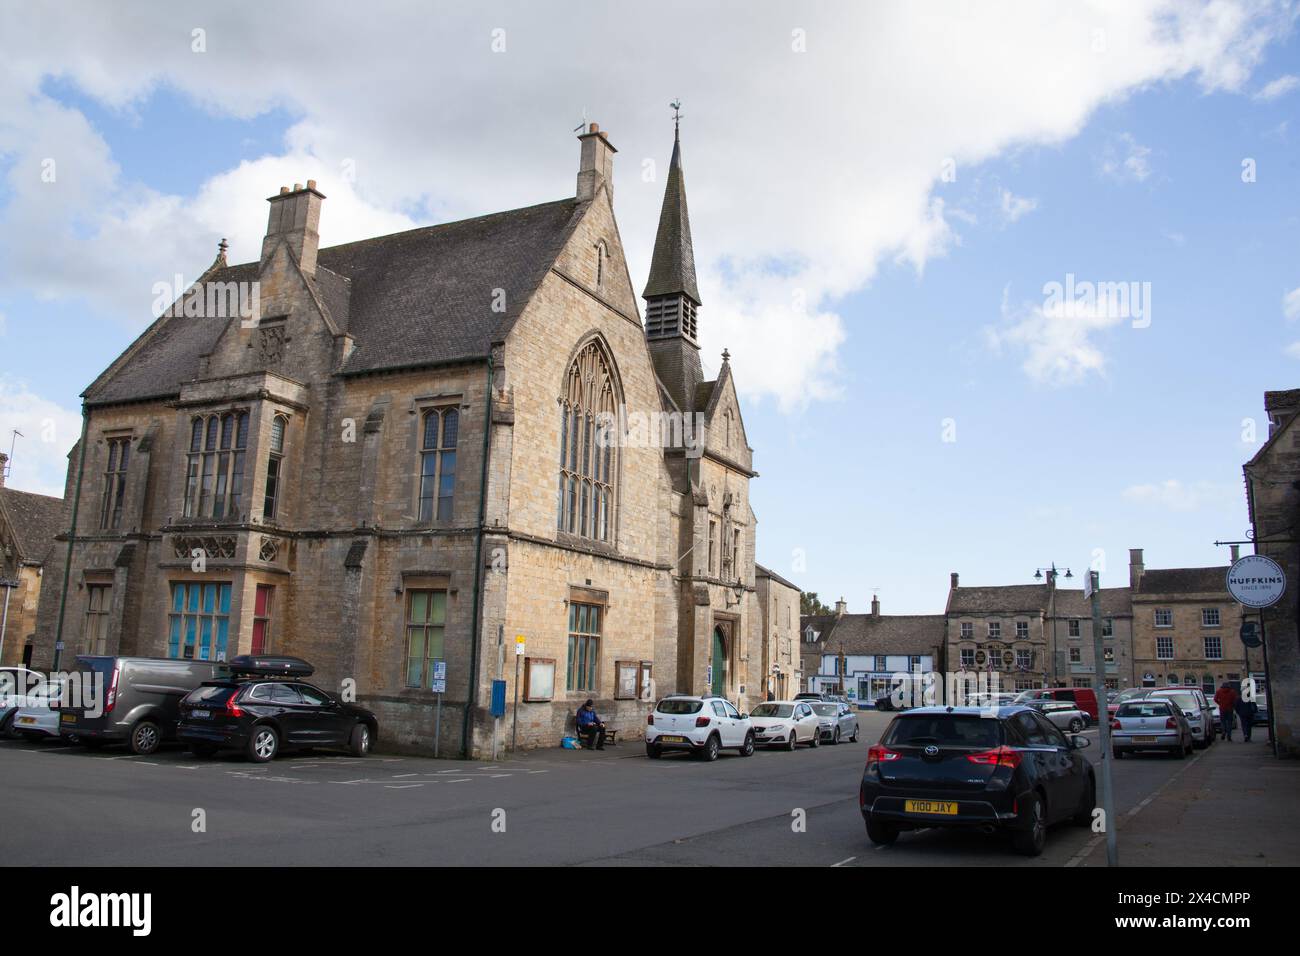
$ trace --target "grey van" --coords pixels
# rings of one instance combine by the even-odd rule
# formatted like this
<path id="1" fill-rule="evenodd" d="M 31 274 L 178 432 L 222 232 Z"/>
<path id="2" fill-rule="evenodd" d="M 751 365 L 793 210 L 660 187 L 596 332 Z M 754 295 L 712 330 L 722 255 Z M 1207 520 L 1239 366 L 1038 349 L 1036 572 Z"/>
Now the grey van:
<path id="1" fill-rule="evenodd" d="M 227 663 L 195 660 L 101 656 L 78 656 L 78 672 L 85 677 L 102 681 L 102 700 L 66 700 L 60 707 L 60 736 L 88 748 L 95 748 L 108 743 L 126 743 L 136 755 L 152 754 L 163 741 L 175 739 L 179 702 L 191 691 L 208 681 L 229 677 L 231 672 Z"/>

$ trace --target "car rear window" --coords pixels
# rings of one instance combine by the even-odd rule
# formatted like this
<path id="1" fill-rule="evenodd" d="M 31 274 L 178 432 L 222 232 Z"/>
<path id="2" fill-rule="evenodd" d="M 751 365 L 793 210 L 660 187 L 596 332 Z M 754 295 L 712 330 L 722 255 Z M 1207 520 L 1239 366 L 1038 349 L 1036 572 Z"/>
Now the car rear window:
<path id="1" fill-rule="evenodd" d="M 203 686 L 191 691 L 184 700 L 191 705 L 201 704 L 222 705 L 232 696 L 238 688 L 226 686 Z"/>
<path id="2" fill-rule="evenodd" d="M 813 709 L 818 715 L 830 717 L 837 716 L 839 712 L 838 705 L 834 704 L 813 704 Z"/>
<path id="3" fill-rule="evenodd" d="M 791 716 L 793 712 L 793 707 L 789 704 L 778 704 L 769 702 L 765 702 L 756 706 L 752 712 L 751 716 L 758 717 L 766 717 L 787 718 Z"/>
<path id="4" fill-rule="evenodd" d="M 702 709 L 702 701 L 685 699 L 666 699 L 659 702 L 656 709 L 663 714 L 674 715 L 685 715 L 697 713 Z"/>
<path id="5" fill-rule="evenodd" d="M 1126 702 L 1120 706 L 1116 713 L 1116 718 L 1133 717 L 1150 717 L 1169 716 L 1171 712 L 1170 703 L 1160 700 L 1143 700 Z"/>
<path id="6" fill-rule="evenodd" d="M 1193 694 L 1164 692 L 1154 696 L 1172 700 L 1185 710 L 1196 710 L 1199 706 L 1199 702 Z"/>
<path id="7" fill-rule="evenodd" d="M 897 717 L 888 732 L 885 743 L 891 746 L 923 745 L 934 744 L 967 747 L 996 747 L 1003 741 L 999 720 L 974 715 L 936 714 L 932 715 L 908 715 Z"/>

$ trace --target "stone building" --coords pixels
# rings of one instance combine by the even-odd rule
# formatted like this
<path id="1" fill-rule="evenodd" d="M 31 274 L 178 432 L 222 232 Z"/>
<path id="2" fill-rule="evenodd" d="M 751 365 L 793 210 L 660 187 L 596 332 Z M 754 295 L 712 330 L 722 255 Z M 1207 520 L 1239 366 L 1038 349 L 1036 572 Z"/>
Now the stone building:
<path id="1" fill-rule="evenodd" d="M 799 633 L 800 588 L 762 565 L 755 565 L 757 597 L 762 623 L 756 631 L 759 636 L 760 653 L 757 659 L 751 651 L 749 663 L 758 665 L 752 672 L 753 689 L 745 697 L 747 712 L 756 703 L 766 699 L 788 699 L 801 689 L 802 667 Z"/>
<path id="2" fill-rule="evenodd" d="M 953 572 L 946 607 L 945 669 L 954 672 L 975 672 L 997 677 L 997 687 L 1004 691 L 1020 690 L 1054 685 L 1053 657 L 1048 624 L 1049 585 L 960 586 L 958 573 Z"/>
<path id="3" fill-rule="evenodd" d="M 842 694 L 850 700 L 865 704 L 894 692 L 898 674 L 931 674 L 941 670 L 944 645 L 944 615 L 883 615 L 878 598 L 873 596 L 870 614 L 849 614 L 844 600 L 837 602 L 835 615 L 805 616 L 801 622 L 806 690 L 812 692 Z"/>
<path id="4" fill-rule="evenodd" d="M 1156 686 L 1172 684 L 1196 684 L 1211 694 L 1224 680 L 1239 680 L 1255 667 L 1262 672 L 1262 656 L 1256 651 L 1257 662 L 1248 662 L 1246 650 L 1240 640 L 1241 608 L 1226 590 L 1227 566 L 1198 568 L 1146 569 L 1142 549 L 1130 549 L 1130 587 L 1132 604 L 1134 677 L 1136 686 Z"/>
<path id="5" fill-rule="evenodd" d="M 56 535 L 62 527 L 64 499 L 20 491 L 4 486 L 8 455 L 0 453 L 0 664 L 28 664 L 32 658 L 38 605 L 46 568 L 51 566 L 51 555 Z M 94 621 L 87 621 L 93 630 Z"/>
<path id="6" fill-rule="evenodd" d="M 1279 755 L 1300 756 L 1300 428 L 1295 425 L 1300 416 L 1300 389 L 1265 392 L 1264 403 L 1269 422 L 1268 438 L 1255 456 L 1244 466 L 1249 513 L 1253 531 L 1254 551 L 1278 561 L 1286 575 L 1286 590 L 1279 601 L 1262 612 L 1268 675 L 1267 701 L 1273 723 Z M 1253 656 L 1248 667 L 1253 673 L 1263 670 L 1263 652 L 1245 650 Z M 1253 618 L 1258 618 L 1258 612 L 1246 611 Z"/>
<path id="7" fill-rule="evenodd" d="M 103 645 L 107 652 L 214 659 L 255 651 L 300 655 L 315 664 L 321 685 L 350 692 L 379 715 L 382 745 L 423 748 L 432 744 L 436 678 L 445 664 L 442 751 L 487 754 L 517 719 L 519 746 L 555 745 L 589 696 L 610 724 L 637 735 L 652 693 L 711 690 L 738 699 L 741 684 L 760 680 L 744 657 L 762 626 L 754 565 L 756 522 L 748 497 L 753 465 L 727 352 L 717 378 L 706 381 L 698 353 L 700 310 L 679 137 L 675 138 L 641 320 L 612 205 L 614 145 L 594 124 L 581 135 L 576 196 L 521 209 L 320 249 L 317 229 L 327 200 L 313 180 L 274 195 L 259 259 L 228 265 L 224 248 L 204 275 L 85 390 L 83 437 L 71 459 L 67 495 L 80 483 L 64 638 L 69 649 L 87 646 L 80 624 L 92 599 L 107 609 Z M 48 665 L 55 657 L 58 593 L 48 587 L 41 603 L 36 657 Z M 500 677 L 515 713 L 496 726 L 489 713 L 491 682 Z"/>
<path id="8" fill-rule="evenodd" d="M 1064 686 L 1093 688 L 1095 673 L 1093 626 L 1091 603 L 1082 590 L 1057 588 L 1053 607 L 1049 604 L 1049 640 L 1054 650 L 1053 659 L 1057 668 L 1056 679 Z M 1106 689 L 1117 690 L 1134 686 L 1133 653 L 1133 617 L 1130 588 L 1103 588 L 1101 594 L 1104 669 L 1103 679 Z"/>

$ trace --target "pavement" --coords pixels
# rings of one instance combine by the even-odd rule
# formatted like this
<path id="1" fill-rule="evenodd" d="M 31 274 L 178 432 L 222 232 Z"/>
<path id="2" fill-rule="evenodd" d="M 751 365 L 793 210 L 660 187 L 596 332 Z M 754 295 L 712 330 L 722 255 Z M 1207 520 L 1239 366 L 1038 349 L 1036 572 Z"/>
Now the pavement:
<path id="1" fill-rule="evenodd" d="M 1300 761 L 1274 758 L 1262 727 L 1249 742 L 1220 740 L 1181 767 L 1156 791 L 1121 814 L 1118 835 L 1120 866 L 1166 866 L 1183 861 L 1176 847 L 1196 846 L 1197 865 L 1233 867 L 1252 866 L 1295 866 L 1300 864 L 1300 831 L 1295 814 L 1300 802 Z M 1104 840 L 1094 837 L 1075 865 L 1106 866 Z"/>
<path id="2" fill-rule="evenodd" d="M 5 785 L 4 825 L 0 827 L 0 857 L 9 865 L 467 865 L 1010 866 L 1105 866 L 1104 846 L 1088 828 L 1055 826 L 1040 858 L 1018 857 L 1003 836 L 938 830 L 904 833 L 892 847 L 876 848 L 866 838 L 855 797 L 868 743 L 876 740 L 892 715 L 863 712 L 861 742 L 787 752 L 763 750 L 748 758 L 725 752 L 714 764 L 674 755 L 651 761 L 635 739 L 602 751 L 537 750 L 482 763 L 377 754 L 361 759 L 319 752 L 283 756 L 269 764 L 250 764 L 233 754 L 203 761 L 174 746 L 143 759 L 123 750 L 88 751 L 61 743 L 0 742 L 0 776 Z M 1296 828 L 1283 816 L 1296 802 L 1299 764 L 1266 758 L 1266 744 L 1219 743 L 1187 760 L 1140 754 L 1116 763 L 1116 806 L 1121 818 L 1121 862 L 1126 865 L 1300 864 Z M 1085 755 L 1096 762 L 1095 729 Z"/>

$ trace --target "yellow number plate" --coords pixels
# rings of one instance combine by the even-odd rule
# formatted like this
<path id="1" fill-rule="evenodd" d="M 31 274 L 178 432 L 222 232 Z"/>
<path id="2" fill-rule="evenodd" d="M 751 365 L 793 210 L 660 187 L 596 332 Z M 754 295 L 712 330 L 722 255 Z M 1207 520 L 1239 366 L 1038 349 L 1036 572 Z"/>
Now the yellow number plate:
<path id="1" fill-rule="evenodd" d="M 905 800 L 905 812 L 941 815 L 957 815 L 959 805 L 955 802 L 942 802 L 923 800 Z"/>
<path id="2" fill-rule="evenodd" d="M 61 720 L 66 723 L 75 723 L 77 718 L 74 714 L 62 714 Z"/>

